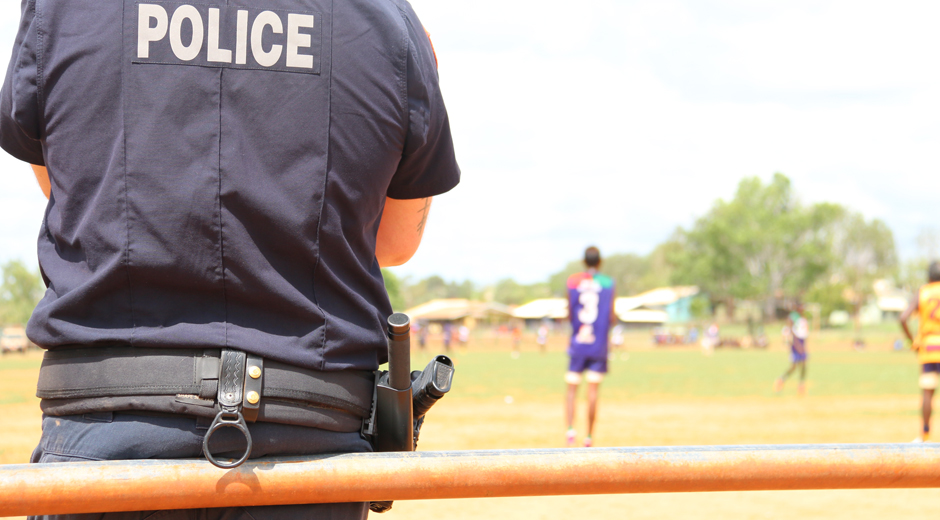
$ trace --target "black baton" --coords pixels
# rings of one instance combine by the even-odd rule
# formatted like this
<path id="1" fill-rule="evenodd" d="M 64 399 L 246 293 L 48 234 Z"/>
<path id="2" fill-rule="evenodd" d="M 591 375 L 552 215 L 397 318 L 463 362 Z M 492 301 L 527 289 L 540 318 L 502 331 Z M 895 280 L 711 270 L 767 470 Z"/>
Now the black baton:
<path id="1" fill-rule="evenodd" d="M 414 451 L 413 428 L 414 429 L 410 363 L 410 318 L 402 313 L 395 313 L 388 318 L 389 370 L 387 380 L 380 381 L 376 388 L 376 423 L 377 436 L 374 448 L 378 452 L 395 451 Z"/>

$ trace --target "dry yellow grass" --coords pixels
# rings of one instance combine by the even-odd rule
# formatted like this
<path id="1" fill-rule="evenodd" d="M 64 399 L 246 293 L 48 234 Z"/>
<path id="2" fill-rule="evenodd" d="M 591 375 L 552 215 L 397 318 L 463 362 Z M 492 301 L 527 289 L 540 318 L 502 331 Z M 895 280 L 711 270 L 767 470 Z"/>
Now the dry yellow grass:
<path id="1" fill-rule="evenodd" d="M 852 398 L 810 397 L 804 399 L 788 398 L 661 400 L 649 402 L 602 403 L 595 442 L 604 446 L 859 442 L 892 442 L 912 436 L 918 422 L 909 412 L 919 404 L 916 396 L 906 397 Z M 693 518 L 698 519 L 778 519 L 811 518 L 840 519 L 936 518 L 940 490 L 860 490 L 696 493 L 649 495 L 604 495 L 412 501 L 397 502 L 387 519 L 444 518 L 455 520 L 514 518 L 532 520 Z M 421 450 L 550 447 L 563 446 L 562 404 L 532 403 L 516 400 L 511 405 L 496 400 L 478 403 L 462 402 L 441 403 L 433 412 L 422 435 Z"/>
<path id="2" fill-rule="evenodd" d="M 777 397 L 639 397 L 602 400 L 595 441 L 598 446 L 610 446 L 857 442 L 895 442 L 912 438 L 917 426 L 918 395 L 840 396 L 812 396 L 797 399 L 793 394 Z M 476 519 L 503 518 L 540 519 L 627 518 L 782 519 L 803 518 L 864 519 L 901 518 L 908 520 L 937 517 L 940 490 L 864 490 L 860 491 L 747 492 L 645 495 L 582 496 L 414 501 L 398 501 L 391 512 L 381 517 L 389 520 L 419 518 Z M 551 397 L 517 394 L 510 405 L 500 395 L 486 398 L 449 396 L 431 412 L 419 445 L 420 450 L 442 450 L 559 447 L 563 444 L 562 403 Z M 34 352 L 25 356 L 7 355 L 0 362 L 0 463 L 25 463 L 39 437 L 40 414 L 34 392 L 39 354 Z M 462 384 L 471 389 L 475 383 L 464 379 Z"/>

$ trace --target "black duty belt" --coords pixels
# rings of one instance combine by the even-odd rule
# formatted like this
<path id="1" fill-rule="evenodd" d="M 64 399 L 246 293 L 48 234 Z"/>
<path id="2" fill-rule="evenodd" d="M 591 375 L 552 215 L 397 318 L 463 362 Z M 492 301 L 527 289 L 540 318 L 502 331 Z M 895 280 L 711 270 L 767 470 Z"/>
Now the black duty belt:
<path id="1" fill-rule="evenodd" d="M 45 352 L 39 377 L 37 395 L 41 400 L 41 409 L 47 415 L 58 416 L 111 411 L 129 411 L 179 414 L 218 419 L 225 409 L 238 409 L 248 422 L 261 421 L 313 427 L 338 432 L 358 432 L 371 411 L 374 386 L 374 373 L 365 371 L 317 371 L 288 365 L 235 350 L 116 347 L 64 348 Z"/>

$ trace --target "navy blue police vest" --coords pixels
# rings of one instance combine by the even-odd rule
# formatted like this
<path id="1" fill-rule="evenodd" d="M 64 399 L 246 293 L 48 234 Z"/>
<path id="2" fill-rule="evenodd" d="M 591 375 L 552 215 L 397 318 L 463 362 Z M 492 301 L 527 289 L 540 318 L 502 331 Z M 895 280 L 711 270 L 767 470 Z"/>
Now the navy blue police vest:
<path id="1" fill-rule="evenodd" d="M 291 0 L 158 2 L 81 0 L 25 0 L 21 24 L 0 101 L 0 146 L 17 158 L 48 167 L 53 188 L 38 240 L 39 263 L 48 289 L 28 325 L 28 336 L 47 349 L 79 345 L 206 348 L 233 347 L 283 362 L 320 370 L 373 369 L 385 358 L 384 320 L 391 310 L 375 256 L 376 234 L 386 197 L 409 200 L 441 194 L 457 184 L 459 176 L 431 44 L 410 5 L 398 0 Z"/>

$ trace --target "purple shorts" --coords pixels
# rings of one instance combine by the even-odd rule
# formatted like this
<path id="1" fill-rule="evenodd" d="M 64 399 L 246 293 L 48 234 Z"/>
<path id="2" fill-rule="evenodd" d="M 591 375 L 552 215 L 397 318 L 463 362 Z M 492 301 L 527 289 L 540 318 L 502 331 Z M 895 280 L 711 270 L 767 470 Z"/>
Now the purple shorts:
<path id="1" fill-rule="evenodd" d="M 791 363 L 805 362 L 807 358 L 807 354 L 805 346 L 805 341 L 798 338 L 794 338 L 794 344 L 791 345 Z M 801 353 L 797 351 L 797 346 L 802 347 L 803 352 Z"/>
<path id="2" fill-rule="evenodd" d="M 922 373 L 935 372 L 940 372 L 940 363 L 926 363 L 922 365 Z"/>
<path id="3" fill-rule="evenodd" d="M 801 354 L 795 350 L 791 349 L 791 363 L 803 362 L 807 360 L 808 355 L 805 351 Z"/>
<path id="4" fill-rule="evenodd" d="M 594 358 L 590 357 L 574 355 L 570 357 L 569 372 L 581 373 L 586 370 L 603 374 L 607 372 L 607 358 Z"/>

